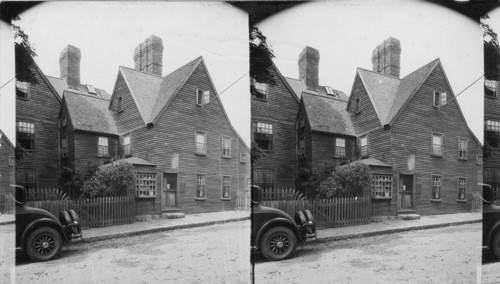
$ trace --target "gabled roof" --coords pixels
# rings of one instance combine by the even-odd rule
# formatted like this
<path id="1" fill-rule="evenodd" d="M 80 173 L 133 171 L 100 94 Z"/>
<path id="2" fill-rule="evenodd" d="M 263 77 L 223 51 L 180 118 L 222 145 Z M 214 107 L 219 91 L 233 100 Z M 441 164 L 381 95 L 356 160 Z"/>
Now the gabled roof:
<path id="1" fill-rule="evenodd" d="M 66 104 L 71 122 L 75 130 L 87 131 L 107 134 L 118 135 L 118 131 L 111 113 L 108 108 L 109 102 L 108 100 L 101 99 L 91 95 L 85 95 L 78 93 L 74 93 L 68 90 L 64 91 L 63 101 Z"/>
<path id="2" fill-rule="evenodd" d="M 439 63 L 439 59 L 436 59 L 413 72 L 402 79 L 359 68 L 357 70 L 357 74 L 361 80 L 366 90 L 379 119 L 380 125 L 392 124 L 398 115 L 409 101 L 412 96 L 420 87 L 422 83 L 426 80 L 429 75 Z"/>
<path id="3" fill-rule="evenodd" d="M 121 163 L 126 163 L 134 165 L 149 166 L 156 167 L 156 165 L 145 160 L 141 158 L 137 157 L 130 157 L 126 158 L 114 161 L 110 163 L 102 165 L 101 167 L 104 168 Z"/>
<path id="4" fill-rule="evenodd" d="M 202 60 L 201 56 L 179 68 L 163 78 L 162 77 L 121 66 L 120 65 L 119 71 L 122 75 L 140 112 L 142 118 L 145 124 L 148 124 L 155 121 L 162 110 L 184 83 Z"/>
<path id="5" fill-rule="evenodd" d="M 357 160 L 351 163 L 350 164 L 350 165 L 361 164 L 365 164 L 369 166 L 373 166 L 382 167 L 392 168 L 392 166 L 381 161 L 377 159 L 373 158 L 364 158 L 366 159 Z"/>
<path id="6" fill-rule="evenodd" d="M 300 100 L 301 97 L 303 92 L 307 91 L 308 92 L 313 92 L 311 91 L 306 89 L 306 87 L 304 83 L 300 80 L 287 77 L 283 77 L 287 80 L 286 81 L 290 86 L 295 94 Z M 338 99 L 338 100 L 347 101 L 349 99 L 347 95 L 341 91 L 333 89 L 334 96 L 327 94 L 327 92 L 325 86 L 319 86 L 319 89 L 317 93 L 320 95 L 327 96 Z"/>
<path id="7" fill-rule="evenodd" d="M 313 131 L 317 131 L 326 132 L 334 134 L 340 134 L 352 136 L 355 136 L 355 131 L 347 111 L 347 102 L 338 100 L 325 96 L 303 92 L 302 95 L 302 101 L 310 126 Z"/>
<path id="8" fill-rule="evenodd" d="M 4 132 L 0 129 L 0 136 L 1 136 L 0 138 L 6 139 L 4 140 L 10 145 L 12 149 L 15 149 L 15 147 L 11 140 L 6 136 Z"/>
<path id="9" fill-rule="evenodd" d="M 109 93 L 102 89 L 94 87 L 94 88 L 97 92 L 97 94 L 93 94 L 88 92 L 86 85 L 82 84 L 79 85 L 78 89 L 69 89 L 67 84 L 65 80 L 64 79 L 51 76 L 46 76 L 48 80 L 52 86 L 55 90 L 60 99 L 62 99 L 64 91 L 67 90 L 75 93 L 79 93 L 104 99 L 109 101 L 111 97 Z"/>

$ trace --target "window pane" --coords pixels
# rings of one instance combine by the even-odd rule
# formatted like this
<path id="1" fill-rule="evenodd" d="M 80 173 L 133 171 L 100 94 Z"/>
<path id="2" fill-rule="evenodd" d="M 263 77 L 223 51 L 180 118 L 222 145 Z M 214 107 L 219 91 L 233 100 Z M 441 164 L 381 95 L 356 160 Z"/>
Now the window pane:
<path id="1" fill-rule="evenodd" d="M 372 183 L 372 197 L 385 197 L 389 198 L 392 197 L 392 185 L 393 179 L 392 175 L 373 174 Z"/>
<path id="2" fill-rule="evenodd" d="M 200 132 L 196 132 L 196 153 L 200 153 L 205 154 L 206 147 L 205 146 L 206 137 L 205 133 Z"/>
<path id="3" fill-rule="evenodd" d="M 138 197 L 152 197 L 156 196 L 156 174 L 144 173 L 136 173 L 136 193 Z"/>

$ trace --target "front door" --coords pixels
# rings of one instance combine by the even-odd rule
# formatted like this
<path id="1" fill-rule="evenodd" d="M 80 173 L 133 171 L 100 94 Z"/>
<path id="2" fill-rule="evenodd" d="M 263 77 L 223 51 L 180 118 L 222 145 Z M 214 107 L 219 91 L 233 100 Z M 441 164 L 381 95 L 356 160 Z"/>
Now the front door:
<path id="1" fill-rule="evenodd" d="M 399 180 L 398 185 L 399 183 L 398 196 L 398 210 L 400 211 L 411 210 L 413 209 L 413 175 L 399 175 Z"/>
<path id="2" fill-rule="evenodd" d="M 163 173 L 162 192 L 162 210 L 176 209 L 178 205 L 177 194 L 177 174 L 167 173 Z"/>

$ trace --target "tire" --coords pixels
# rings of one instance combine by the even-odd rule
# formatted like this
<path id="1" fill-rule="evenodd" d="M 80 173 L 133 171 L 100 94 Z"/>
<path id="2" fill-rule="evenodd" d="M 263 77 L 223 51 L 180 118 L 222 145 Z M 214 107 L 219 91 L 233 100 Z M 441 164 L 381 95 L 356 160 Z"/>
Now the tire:
<path id="1" fill-rule="evenodd" d="M 492 249 L 496 257 L 500 259 L 500 231 L 496 233 L 493 239 L 492 245 Z"/>
<path id="2" fill-rule="evenodd" d="M 72 222 L 72 220 L 68 212 L 66 211 L 60 211 L 59 216 L 59 220 L 62 224 L 62 225 L 66 226 Z"/>
<path id="3" fill-rule="evenodd" d="M 31 232 L 28 237 L 25 246 L 25 250 L 30 258 L 35 261 L 46 261 L 51 259 L 57 255 L 60 251 L 62 247 L 62 239 L 58 231 L 50 227 L 40 227 Z"/>
<path id="4" fill-rule="evenodd" d="M 312 214 L 309 210 L 304 210 L 301 212 L 303 212 L 308 222 L 309 221 L 310 221 L 314 223 L 314 218 Z"/>
<path id="5" fill-rule="evenodd" d="M 303 224 L 307 223 L 307 221 L 306 217 L 302 211 L 296 211 L 295 213 L 295 217 L 294 219 L 296 223 L 298 226 L 302 226 Z"/>
<path id="6" fill-rule="evenodd" d="M 265 258 L 272 261 L 282 260 L 288 257 L 292 254 L 295 249 L 297 244 L 297 240 L 295 234 L 289 229 L 285 227 L 275 227 L 268 230 L 262 237 L 260 245 L 260 249 Z"/>

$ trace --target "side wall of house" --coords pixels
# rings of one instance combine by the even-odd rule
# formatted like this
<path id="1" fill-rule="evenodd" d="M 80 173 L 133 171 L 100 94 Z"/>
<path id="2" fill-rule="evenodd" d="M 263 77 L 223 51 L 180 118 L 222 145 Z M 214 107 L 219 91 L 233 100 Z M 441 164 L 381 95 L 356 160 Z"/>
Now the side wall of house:
<path id="1" fill-rule="evenodd" d="M 357 75 L 355 81 L 350 101 L 348 110 L 350 114 L 353 125 L 355 129 L 357 135 L 359 135 L 376 128 L 380 126 L 380 121 L 376 113 L 373 105 L 359 75 Z M 359 112 L 355 113 L 354 108 L 355 100 L 359 98 L 360 102 Z"/>
<path id="2" fill-rule="evenodd" d="M 109 161 L 117 157 L 118 144 L 118 140 L 117 136 L 85 132 L 78 131 L 74 131 L 75 142 L 74 144 L 75 150 L 75 154 L 76 168 L 80 167 L 84 165 L 90 161 L 99 161 L 104 162 Z M 98 156 L 98 139 L 100 136 L 108 138 L 108 156 Z"/>
<path id="3" fill-rule="evenodd" d="M 117 110 L 117 98 L 121 96 L 124 98 L 122 102 L 123 106 L 123 111 L 112 111 L 115 120 L 117 128 L 119 133 L 122 133 L 134 128 L 144 125 L 142 118 L 135 102 L 130 91 L 125 82 L 124 78 L 121 73 L 118 76 L 111 104 L 111 110 Z"/>
<path id="4" fill-rule="evenodd" d="M 313 139 L 310 124 L 303 103 L 301 103 L 299 108 L 298 119 L 297 143 L 297 147 L 300 147 L 300 139 L 303 138 L 304 140 L 304 154 L 299 156 L 299 148 L 297 148 L 298 160 L 298 170 L 297 187 L 303 192 L 307 192 L 307 189 L 301 185 L 306 181 L 309 172 L 311 172 L 312 168 Z"/>
<path id="5" fill-rule="evenodd" d="M 9 194 L 14 194 L 14 190 L 9 186 L 15 184 L 15 160 L 14 162 L 15 153 L 14 149 L 10 143 L 6 140 L 5 135 L 2 135 L 0 142 L 0 214 L 5 212 L 6 199 Z"/>
<path id="6" fill-rule="evenodd" d="M 495 191 L 497 200 L 500 196 L 500 148 L 494 148 L 495 152 L 484 164 L 484 183 L 492 185 Z M 497 80 L 496 85 L 497 87 L 496 98 L 489 96 L 484 96 L 484 121 L 489 120 L 500 121 L 500 84 Z"/>
<path id="7" fill-rule="evenodd" d="M 276 81 L 276 85 L 268 86 L 267 100 L 261 100 L 256 98 L 252 98 L 251 103 L 251 109 L 252 123 L 263 122 L 273 124 L 273 149 L 267 152 L 268 156 L 263 158 L 256 162 L 255 168 L 269 170 L 273 171 L 275 187 L 296 187 L 296 159 L 297 151 L 296 120 L 299 104 L 276 71 L 273 68 L 272 73 Z"/>
<path id="8" fill-rule="evenodd" d="M 415 190 L 414 202 L 418 214 L 437 214 L 457 212 L 465 212 L 470 210 L 471 193 L 477 190 L 477 171 L 479 166 L 476 162 L 479 146 L 473 136 L 467 129 L 465 121 L 460 115 L 456 100 L 452 100 L 451 92 L 439 64 L 431 73 L 391 127 L 391 159 L 393 167 L 400 173 L 414 175 Z M 433 132 L 443 134 L 443 156 L 431 156 L 432 147 L 431 142 Z M 432 175 L 442 176 L 441 200 L 431 200 L 432 190 Z M 433 107 L 433 97 L 434 91 L 447 93 L 447 104 L 440 109 Z M 467 200 L 463 202 L 458 200 L 458 191 L 459 177 L 467 178 Z M 459 159 L 458 154 L 459 137 L 467 139 L 468 143 L 467 160 Z M 415 169 L 411 171 L 408 167 L 410 155 L 415 155 Z"/>
<path id="9" fill-rule="evenodd" d="M 58 120 L 60 108 L 60 101 L 39 72 L 35 70 L 36 77 L 39 83 L 35 84 L 29 84 L 28 91 L 28 99 L 17 98 L 16 103 L 16 122 L 20 121 L 34 124 L 35 142 L 34 150 L 29 150 L 31 157 L 26 157 L 17 163 L 16 170 L 26 169 L 35 170 L 36 174 L 37 187 L 55 187 L 59 185 L 60 164 L 59 163 L 59 137 Z"/>

